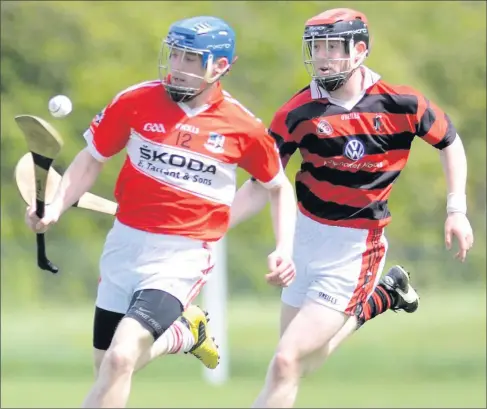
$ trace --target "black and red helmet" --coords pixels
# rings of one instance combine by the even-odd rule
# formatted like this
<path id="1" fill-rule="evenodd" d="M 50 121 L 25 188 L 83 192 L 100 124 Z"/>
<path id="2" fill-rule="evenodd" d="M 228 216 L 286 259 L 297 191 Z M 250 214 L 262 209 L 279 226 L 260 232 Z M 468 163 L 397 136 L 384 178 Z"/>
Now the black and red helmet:
<path id="1" fill-rule="evenodd" d="M 354 70 L 360 66 L 368 55 L 370 48 L 370 37 L 367 18 L 363 13 L 347 8 L 338 8 L 336 9 L 328 10 L 318 15 L 313 17 L 306 22 L 303 37 L 303 51 L 305 54 L 304 62 L 307 69 L 312 68 L 311 74 L 314 80 L 329 91 L 335 90 L 342 86 L 348 79 Z M 328 59 L 335 63 L 339 60 L 348 60 L 349 67 L 336 72 L 332 72 L 327 75 L 320 73 L 316 68 L 317 58 L 314 58 L 313 49 L 317 40 L 334 41 L 343 41 L 345 53 L 349 56 L 345 58 Z M 354 45 L 360 42 L 365 43 L 366 51 L 361 55 L 355 55 L 354 49 Z M 354 60 L 358 57 L 357 61 Z"/>

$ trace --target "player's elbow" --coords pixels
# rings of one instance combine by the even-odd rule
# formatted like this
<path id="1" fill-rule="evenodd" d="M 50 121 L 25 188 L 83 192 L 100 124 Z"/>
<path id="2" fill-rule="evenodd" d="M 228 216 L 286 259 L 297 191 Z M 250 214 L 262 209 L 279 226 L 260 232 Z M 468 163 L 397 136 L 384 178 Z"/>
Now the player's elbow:
<path id="1" fill-rule="evenodd" d="M 90 147 L 85 147 L 85 148 L 81 150 L 77 157 L 82 162 L 88 166 L 92 168 L 101 170 L 103 166 L 104 162 L 103 162 L 99 160 L 94 156 L 89 148 Z"/>
<path id="2" fill-rule="evenodd" d="M 451 144 L 444 148 L 440 152 L 440 158 L 443 164 L 453 163 L 458 164 L 459 162 L 464 163 L 467 161 L 466 154 L 462 141 L 458 133 L 455 138 Z"/>
<path id="3" fill-rule="evenodd" d="M 269 193 L 271 197 L 275 197 L 275 198 L 283 196 L 292 196 L 294 199 L 294 192 L 291 183 L 288 178 L 284 176 L 279 182 L 279 184 L 277 184 L 269 188 Z"/>
<path id="4" fill-rule="evenodd" d="M 456 135 L 452 142 L 447 146 L 440 150 L 440 154 L 444 155 L 453 152 L 460 154 L 464 154 L 464 148 L 463 143 L 459 135 L 457 133 Z"/>
<path id="5" fill-rule="evenodd" d="M 103 168 L 103 163 L 97 160 L 91 153 L 88 148 L 83 148 L 77 155 L 74 159 L 65 174 L 73 175 L 77 175 L 77 178 L 94 181 Z"/>

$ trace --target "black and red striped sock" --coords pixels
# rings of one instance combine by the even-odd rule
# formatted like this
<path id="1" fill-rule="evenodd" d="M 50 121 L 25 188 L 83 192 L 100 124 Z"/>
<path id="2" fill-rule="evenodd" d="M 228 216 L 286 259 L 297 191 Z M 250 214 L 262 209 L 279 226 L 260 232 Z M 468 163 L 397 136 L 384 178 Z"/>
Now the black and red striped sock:
<path id="1" fill-rule="evenodd" d="M 363 310 L 359 317 L 360 325 L 367 321 L 372 319 L 378 315 L 382 314 L 393 306 L 397 302 L 395 293 L 386 289 L 382 284 L 379 284 L 373 293 L 369 298 L 367 302 L 363 307 Z"/>

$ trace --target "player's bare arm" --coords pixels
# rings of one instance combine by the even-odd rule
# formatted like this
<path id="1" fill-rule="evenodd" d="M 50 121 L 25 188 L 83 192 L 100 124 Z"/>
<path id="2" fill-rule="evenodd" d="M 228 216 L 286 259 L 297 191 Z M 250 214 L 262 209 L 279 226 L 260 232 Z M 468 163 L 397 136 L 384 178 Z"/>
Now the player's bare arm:
<path id="1" fill-rule="evenodd" d="M 269 197 L 274 231 L 276 243 L 276 250 L 268 256 L 268 266 L 270 273 L 266 275 L 266 280 L 271 284 L 287 287 L 293 281 L 295 274 L 295 267 L 292 258 L 293 242 L 297 211 L 296 202 L 292 186 L 288 179 L 284 176 L 282 184 L 269 190 Z"/>
<path id="2" fill-rule="evenodd" d="M 36 232 L 45 232 L 52 224 L 56 223 L 62 214 L 70 207 L 79 200 L 81 196 L 91 188 L 96 180 L 104 164 L 93 157 L 91 153 L 86 148 L 79 152 L 63 176 L 53 200 L 51 204 L 46 206 L 44 218 L 40 219 L 36 215 L 35 201 L 27 208 L 26 217 L 26 222 L 29 227 Z"/>
<path id="3" fill-rule="evenodd" d="M 85 193 L 92 187 L 103 167 L 103 163 L 94 158 L 87 148 L 83 148 L 78 154 L 72 162 L 63 176 L 58 189 L 55 195 L 52 203 L 55 207 L 59 208 L 62 213 L 75 203 Z"/>
<path id="4" fill-rule="evenodd" d="M 276 142 L 263 125 L 259 122 L 253 131 L 249 133 L 250 137 L 245 156 L 239 165 L 252 175 L 252 179 L 245 184 L 242 191 L 236 196 L 232 206 L 230 223 L 233 225 L 255 213 L 265 205 L 267 198 L 270 200 L 273 225 L 277 249 L 268 256 L 268 266 L 269 272 L 266 276 L 267 282 L 272 285 L 287 287 L 295 277 L 295 267 L 292 260 L 293 240 L 295 226 L 297 207 L 292 186 L 284 172 Z"/>
<path id="5" fill-rule="evenodd" d="M 270 189 L 267 189 L 259 183 L 250 179 L 244 183 L 237 192 L 231 209 L 230 228 L 234 227 L 262 210 L 269 199 L 271 206 L 271 212 L 276 243 L 276 250 L 269 255 L 268 260 L 268 266 L 270 273 L 266 275 L 266 279 L 271 285 L 282 286 L 288 286 L 292 281 L 295 274 L 295 270 L 292 258 L 293 242 L 297 210 L 295 197 L 293 188 L 287 177 L 283 177 L 283 183 Z"/>
<path id="6" fill-rule="evenodd" d="M 453 235 L 458 239 L 459 250 L 456 254 L 455 257 L 463 262 L 465 261 L 467 253 L 473 246 L 474 238 L 471 226 L 466 215 L 467 211 L 466 194 L 467 166 L 467 161 L 463 144 L 460 137 L 457 135 L 454 141 L 447 147 L 440 151 L 440 156 L 446 178 L 448 191 L 447 202 L 447 216 L 445 224 L 445 242 L 447 249 L 451 249 Z"/>
<path id="7" fill-rule="evenodd" d="M 261 211 L 269 200 L 269 192 L 261 184 L 256 183 L 249 179 L 240 187 L 236 193 L 234 202 L 231 208 L 231 213 L 229 226 L 232 228 Z"/>

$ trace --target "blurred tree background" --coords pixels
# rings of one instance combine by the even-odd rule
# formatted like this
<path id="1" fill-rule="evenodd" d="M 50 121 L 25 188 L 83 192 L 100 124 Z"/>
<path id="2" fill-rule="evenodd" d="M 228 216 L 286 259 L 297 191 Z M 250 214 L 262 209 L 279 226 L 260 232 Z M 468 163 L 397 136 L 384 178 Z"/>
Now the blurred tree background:
<path id="1" fill-rule="evenodd" d="M 25 207 L 12 180 L 15 163 L 28 149 L 13 117 L 19 114 L 35 114 L 49 120 L 62 134 L 66 143 L 54 167 L 62 172 L 85 145 L 82 134 L 94 116 L 120 91 L 133 84 L 158 77 L 157 63 L 161 41 L 173 21 L 194 15 L 214 15 L 224 18 L 236 29 L 238 62 L 224 81 L 225 88 L 267 124 L 277 109 L 296 91 L 310 82 L 302 62 L 301 38 L 305 20 L 329 8 L 349 6 L 367 13 L 373 38 L 372 53 L 366 64 L 389 82 L 414 86 L 450 114 L 464 142 L 469 162 L 468 189 L 469 216 L 475 233 L 475 245 L 464 264 L 454 260 L 454 251 L 446 252 L 443 235 L 446 200 L 446 186 L 437 150 L 418 139 L 414 142 L 408 166 L 399 179 L 389 202 L 394 219 L 386 231 L 390 243 L 386 268 L 398 262 L 412 270 L 414 282 L 422 294 L 421 307 L 415 315 L 387 313 L 369 323 L 339 349 L 320 372 L 305 380 L 296 407 L 486 407 L 485 255 L 486 137 L 486 3 L 478 1 L 391 2 L 377 1 L 272 1 L 162 1 L 1 1 L 1 247 L 2 335 L 1 360 L 2 388 L 1 407 L 79 407 L 92 382 L 91 342 L 92 306 L 95 297 L 100 253 L 114 218 L 81 209 L 71 209 L 47 234 L 48 255 L 62 269 L 58 277 L 36 269 L 35 237 L 23 223 Z M 266 256 L 273 248 L 273 236 L 268 209 L 228 233 L 228 268 L 231 297 L 227 315 L 231 377 L 224 387 L 214 387 L 201 380 L 201 364 L 185 354 L 157 360 L 134 379 L 134 388 L 129 407 L 250 407 L 261 386 L 278 337 L 279 295 L 264 282 Z M 113 186 L 124 157 L 122 153 L 108 163 L 92 191 L 113 200 Z M 74 102 L 74 112 L 65 119 L 53 119 L 47 111 L 47 101 L 56 94 L 67 94 Z M 293 180 L 301 159 L 296 154 L 286 172 Z M 240 171 L 239 184 L 249 176 Z"/>
<path id="2" fill-rule="evenodd" d="M 105 237 L 113 221 L 112 217 L 78 209 L 70 210 L 47 235 L 48 255 L 63 271 L 57 278 L 36 270 L 35 238 L 23 222 L 25 207 L 13 183 L 13 172 L 16 162 L 26 151 L 26 144 L 12 117 L 22 113 L 38 115 L 51 121 L 64 136 L 65 145 L 54 166 L 63 171 L 84 144 L 82 134 L 94 116 L 121 90 L 133 84 L 158 77 L 157 60 L 162 39 L 172 21 L 194 15 L 215 15 L 227 20 L 236 30 L 238 62 L 224 81 L 225 88 L 265 122 L 269 124 L 274 112 L 295 92 L 310 81 L 302 62 L 301 37 L 306 19 L 328 8 L 345 6 L 343 2 L 298 1 L 294 2 L 237 1 L 165 2 L 40 2 L 21 1 L 1 3 L 1 207 L 2 305 L 24 303 L 38 305 L 53 300 L 80 302 L 94 299 L 98 272 L 98 261 Z M 484 2 L 351 2 L 345 4 L 367 13 L 373 38 L 372 52 L 367 64 L 388 82 L 414 86 L 450 114 L 464 142 L 469 162 L 468 193 L 469 216 L 475 233 L 475 246 L 464 265 L 453 260 L 454 252 L 445 251 L 443 238 L 446 186 L 437 151 L 418 139 L 414 144 L 408 166 L 398 181 L 390 200 L 393 222 L 387 230 L 390 245 L 387 266 L 400 262 L 411 270 L 419 289 L 485 285 L 486 107 L 486 7 Z M 229 283 L 231 294 L 277 295 L 263 280 L 267 254 L 274 248 L 269 209 L 228 233 Z M 113 185 L 125 155 L 121 154 L 108 163 L 92 192 L 113 199 Z M 65 119 L 53 119 L 47 112 L 47 100 L 55 94 L 67 94 L 74 103 L 74 112 Z M 301 158 L 295 156 L 286 170 L 293 180 Z M 249 177 L 241 170 L 239 184 Z"/>

